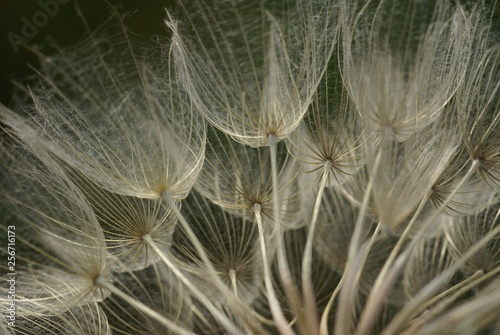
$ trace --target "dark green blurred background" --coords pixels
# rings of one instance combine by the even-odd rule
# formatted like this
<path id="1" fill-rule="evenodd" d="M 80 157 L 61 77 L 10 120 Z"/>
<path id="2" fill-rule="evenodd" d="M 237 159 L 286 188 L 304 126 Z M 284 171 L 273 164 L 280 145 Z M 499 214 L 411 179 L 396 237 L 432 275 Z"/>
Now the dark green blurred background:
<path id="1" fill-rule="evenodd" d="M 12 92 L 12 80 L 21 80 L 34 72 L 29 66 L 37 66 L 37 59 L 26 49 L 20 48 L 16 53 L 9 39 L 9 33 L 15 34 L 22 37 L 26 21 L 44 20 L 44 5 L 55 11 L 54 2 L 58 5 L 57 12 L 51 17 L 45 14 L 48 21 L 36 28 L 38 32 L 28 39 L 28 46 L 41 45 L 48 37 L 54 39 L 59 45 L 64 46 L 72 45 L 86 36 L 85 29 L 81 19 L 77 14 L 76 3 L 83 13 L 85 18 L 93 30 L 111 16 L 110 5 L 119 8 L 119 13 L 132 13 L 124 22 L 131 30 L 148 38 L 152 35 L 167 33 L 163 21 L 166 15 L 163 8 L 170 8 L 175 0 L 68 0 L 0 0 L 0 102 L 8 105 Z M 484 0 L 490 10 L 495 22 L 491 29 L 500 41 L 500 24 L 498 19 L 500 15 L 500 0 Z M 459 2 L 473 6 L 478 0 L 459 0 Z"/>
<path id="2" fill-rule="evenodd" d="M 47 38 L 53 38 L 60 46 L 67 46 L 75 43 L 87 34 L 81 18 L 77 15 L 76 2 L 92 30 L 111 16 L 110 5 L 119 9 L 119 13 L 131 13 L 124 22 L 134 32 L 148 36 L 156 34 L 166 34 L 166 29 L 162 21 L 166 15 L 164 9 L 171 6 L 173 0 L 147 0 L 143 1 L 133 0 L 82 0 L 78 1 L 72 0 L 1 0 L 0 9 L 0 101 L 4 104 L 9 104 L 12 93 L 12 80 L 21 80 L 34 72 L 29 66 L 37 66 L 37 60 L 31 52 L 21 47 L 16 51 L 8 37 L 15 39 L 14 34 L 22 38 L 29 36 L 27 44 L 31 46 L 43 44 Z M 39 27 L 25 27 L 30 24 L 38 23 Z"/>

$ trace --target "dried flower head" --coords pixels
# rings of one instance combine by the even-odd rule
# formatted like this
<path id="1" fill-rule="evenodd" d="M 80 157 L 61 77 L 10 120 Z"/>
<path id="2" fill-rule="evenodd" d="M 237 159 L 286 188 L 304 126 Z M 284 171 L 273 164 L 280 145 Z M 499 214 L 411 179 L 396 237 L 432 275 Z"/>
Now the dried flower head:
<path id="1" fill-rule="evenodd" d="M 0 306 L 10 314 L 0 320 L 0 333 L 9 335 L 48 334 L 131 334 L 332 335 L 495 334 L 499 332 L 500 219 L 499 204 L 499 65 L 497 1 L 411 0 L 328 1 L 324 0 L 217 0 L 209 2 L 198 0 L 191 3 L 179 1 L 166 11 L 165 35 L 151 45 L 129 31 L 116 11 L 118 34 L 109 23 L 81 43 L 47 57 L 37 50 L 42 65 L 36 80 L 18 94 L 12 107 L 0 106 L 0 229 L 7 237 L 8 246 L 0 250 L 0 270 L 16 277 L 0 288 Z"/>

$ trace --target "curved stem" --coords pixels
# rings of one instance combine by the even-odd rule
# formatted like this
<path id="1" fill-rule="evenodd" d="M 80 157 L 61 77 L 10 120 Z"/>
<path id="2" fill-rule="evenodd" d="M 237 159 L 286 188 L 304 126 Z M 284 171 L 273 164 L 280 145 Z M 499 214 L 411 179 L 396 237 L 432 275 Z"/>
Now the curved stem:
<path id="1" fill-rule="evenodd" d="M 484 333 L 484 329 L 495 322 L 498 324 L 498 311 L 500 307 L 500 290 L 494 290 L 490 288 L 490 292 L 456 306 L 442 315 L 431 323 L 419 330 L 419 334 L 425 335 L 449 333 L 450 329 L 450 325 L 454 325 L 451 329 L 456 330 L 462 330 L 461 334 L 465 333 L 474 334 Z"/>
<path id="2" fill-rule="evenodd" d="M 183 328 L 178 325 L 174 322 L 168 319 L 154 310 L 132 297 L 128 295 L 109 282 L 103 277 L 100 276 L 95 279 L 95 284 L 103 289 L 108 291 L 117 296 L 125 301 L 137 310 L 142 312 L 154 319 L 161 324 L 177 334 L 184 335 L 196 335 L 191 331 Z"/>
<path id="3" fill-rule="evenodd" d="M 295 289 L 292 278 L 287 259 L 285 246 L 284 245 L 283 234 L 281 222 L 278 180 L 277 155 L 277 139 L 275 135 L 268 135 L 268 141 L 270 150 L 272 179 L 273 195 L 273 213 L 276 232 L 277 254 L 278 272 L 286 293 L 299 317 L 301 312 L 298 295 Z"/>
<path id="4" fill-rule="evenodd" d="M 314 290 L 311 278 L 312 254 L 312 247 L 321 201 L 329 174 L 329 172 L 331 165 L 331 161 L 325 161 L 323 169 L 323 174 L 319 190 L 316 199 L 313 214 L 308 232 L 302 263 L 302 292 L 304 303 L 304 309 L 308 316 L 306 316 L 308 333 L 312 335 L 314 334 L 318 334 L 319 327 L 317 318 L 317 314 Z"/>
<path id="5" fill-rule="evenodd" d="M 445 291 L 429 300 L 421 306 L 420 311 L 424 310 L 437 303 L 441 306 L 443 302 L 450 301 L 443 305 L 447 305 L 454 300 L 449 297 L 451 295 L 455 296 L 465 292 L 488 278 L 497 273 L 500 268 L 498 268 L 497 271 L 493 271 L 493 274 L 490 271 L 487 275 L 481 270 L 475 272 L 475 273 L 459 283 L 451 287 Z M 437 309 L 433 308 L 433 312 Z"/>
<path id="6" fill-rule="evenodd" d="M 241 331 L 237 329 L 235 325 L 230 321 L 228 317 L 215 307 L 203 293 L 195 286 L 184 275 L 161 250 L 154 241 L 149 235 L 144 235 L 143 239 L 154 251 L 183 284 L 189 289 L 196 299 L 203 303 L 216 319 L 228 330 L 237 334 L 241 333 Z"/>
<path id="7" fill-rule="evenodd" d="M 440 299 L 443 299 L 434 307 L 424 313 L 419 317 L 413 321 L 411 327 L 406 331 L 410 333 L 416 333 L 418 328 L 432 320 L 440 313 L 445 310 L 462 295 L 481 283 L 496 275 L 500 272 L 500 267 L 499 267 L 492 271 L 487 273 L 481 270 L 477 271 L 465 280 L 452 287 L 434 298 L 423 304 L 419 311 L 424 310 L 435 303 Z M 444 299 L 445 295 L 450 295 Z"/>
<path id="8" fill-rule="evenodd" d="M 382 335 L 388 335 L 397 334 L 405 322 L 417 311 L 418 311 L 420 306 L 425 303 L 434 292 L 439 289 L 449 276 L 456 272 L 461 267 L 479 250 L 483 247 L 493 238 L 500 233 L 500 226 L 497 226 L 477 242 L 459 259 L 449 268 L 436 277 L 425 286 L 395 317 L 384 331 Z M 472 165 L 465 177 L 461 182 L 462 184 L 465 180 L 478 167 L 480 163 L 474 160 Z M 434 219 L 433 215 L 425 224 L 430 224 Z M 460 183 L 459 185 L 448 199 L 450 199 L 457 191 L 460 186 Z M 448 203 L 446 202 L 439 208 L 442 209 Z M 412 248 L 412 242 L 407 248 Z M 426 225 L 422 226 L 424 230 Z"/>
<path id="9" fill-rule="evenodd" d="M 446 279 L 458 270 L 475 254 L 482 248 L 493 238 L 500 234 L 500 224 L 478 241 L 452 266 L 430 281 L 424 288 L 419 291 L 419 293 L 410 300 L 400 313 L 398 313 L 388 326 L 382 333 L 382 335 L 392 335 L 399 334 L 402 327 L 414 313 L 420 309 L 419 307 L 423 305 L 429 298 L 443 283 Z"/>
<path id="10" fill-rule="evenodd" d="M 258 333 L 265 333 L 261 328 L 256 326 L 249 318 L 251 314 L 248 307 L 243 304 L 235 297 L 233 293 L 218 276 L 201 243 L 184 217 L 176 204 L 167 191 L 162 193 L 162 198 L 175 214 L 183 229 L 188 236 L 190 241 L 196 249 L 201 260 L 206 267 L 209 275 L 217 289 L 226 297 L 229 305 L 234 308 L 234 312 L 241 317 L 247 327 L 249 327 L 254 331 Z"/>
<path id="11" fill-rule="evenodd" d="M 382 131 L 381 146 L 377 153 L 366 189 L 364 193 L 362 204 L 357 218 L 353 234 L 349 248 L 347 262 L 344 271 L 346 274 L 346 279 L 341 289 L 339 307 L 336 318 L 337 322 L 335 326 L 335 334 L 351 334 L 351 315 L 353 308 L 354 298 L 357 282 L 356 277 L 359 276 L 359 264 L 356 264 L 355 261 L 361 251 L 360 249 L 364 227 L 365 214 L 368 208 L 368 203 L 373 186 L 375 176 L 378 172 L 385 148 L 390 143 L 384 143 L 388 141 L 386 131 Z"/>
<path id="12" fill-rule="evenodd" d="M 261 206 L 255 203 L 254 208 L 255 217 L 258 228 L 259 236 L 260 247 L 263 260 L 264 274 L 264 279 L 269 302 L 270 306 L 271 312 L 275 321 L 276 327 L 284 334 L 292 335 L 294 333 L 290 327 L 288 322 L 285 317 L 277 299 L 272 283 L 266 248 L 266 243 L 263 229 L 261 213 Z"/>
<path id="13" fill-rule="evenodd" d="M 393 274 L 388 281 L 387 277 L 388 276 L 390 268 L 393 264 L 403 244 L 425 205 L 430 194 L 427 194 L 421 201 L 418 208 L 394 247 L 379 274 L 371 290 L 361 316 L 356 333 L 359 334 L 365 334 L 369 333 L 371 327 L 377 315 L 385 296 L 397 277 Z"/>
<path id="14" fill-rule="evenodd" d="M 320 325 L 320 335 L 327 335 L 329 334 L 328 329 L 328 316 L 332 307 L 336 297 L 341 288 L 343 283 L 345 279 L 345 272 L 344 272 L 340 280 L 332 294 L 322 315 Z"/>

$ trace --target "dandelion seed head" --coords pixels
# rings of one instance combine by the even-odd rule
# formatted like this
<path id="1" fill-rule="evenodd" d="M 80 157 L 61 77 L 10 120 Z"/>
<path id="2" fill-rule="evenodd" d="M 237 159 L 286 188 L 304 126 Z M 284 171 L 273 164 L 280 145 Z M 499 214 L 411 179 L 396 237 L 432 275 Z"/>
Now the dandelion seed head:
<path id="1" fill-rule="evenodd" d="M 286 138 L 298 125 L 307 109 L 313 92 L 318 83 L 333 47 L 337 24 L 336 20 L 338 8 L 331 2 L 318 2 L 314 3 L 299 1 L 295 3 L 285 1 L 282 6 L 271 7 L 266 1 L 259 6 L 234 2 L 230 5 L 222 3 L 199 4 L 189 11 L 199 13 L 198 17 L 193 15 L 187 18 L 196 39 L 189 39 L 175 23 L 169 24 L 173 31 L 173 54 L 180 74 L 195 104 L 213 125 L 239 142 L 256 147 L 267 145 L 269 136 L 274 135 L 279 140 Z M 228 20 L 229 16 L 237 20 Z"/>
<path id="2" fill-rule="evenodd" d="M 437 2 L 431 12 L 425 15 L 434 18 L 433 22 L 415 22 L 424 16 L 418 16 L 419 6 L 409 2 L 401 5 L 383 2 L 373 11 L 369 9 L 353 12 L 352 22 L 347 23 L 345 38 L 344 71 L 347 89 L 367 127 L 378 133 L 385 131 L 395 140 L 403 141 L 412 134 L 435 121 L 460 84 L 464 74 L 468 57 L 469 40 L 465 28 L 469 23 L 463 16 L 460 7 L 454 11 L 444 2 Z M 416 37 L 412 28 L 420 32 Z M 386 17 L 390 12 L 392 17 L 387 21 Z M 412 37 L 417 39 L 411 43 Z"/>
<path id="3" fill-rule="evenodd" d="M 165 334 L 298 335 L 439 334 L 446 333 L 495 334 L 498 330 L 500 257 L 498 176 L 499 68 L 497 16 L 486 1 L 460 4 L 451 0 L 397 1 L 216 0 L 177 3 L 166 11 L 166 34 L 152 44 L 127 29 L 125 17 L 112 7 L 111 20 L 93 32 L 77 8 L 90 37 L 72 47 L 62 48 L 50 43 L 51 56 L 33 48 L 41 63 L 36 79 L 19 92 L 12 107 L 0 106 L 0 229 L 15 248 L 15 266 L 11 249 L 0 249 L 0 269 L 7 273 L 16 267 L 15 298 L 8 297 L 13 285 L 0 287 L 0 305 L 4 310 L 16 302 L 16 329 L 1 318 L 1 334 Z"/>

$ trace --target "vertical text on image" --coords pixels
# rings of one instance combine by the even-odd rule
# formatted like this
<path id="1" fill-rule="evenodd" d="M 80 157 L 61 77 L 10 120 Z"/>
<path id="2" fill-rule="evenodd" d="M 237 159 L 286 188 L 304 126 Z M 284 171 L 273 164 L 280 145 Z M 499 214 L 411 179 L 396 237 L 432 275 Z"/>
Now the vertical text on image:
<path id="1" fill-rule="evenodd" d="M 8 289 L 7 293 L 8 307 L 6 311 L 6 317 L 9 327 L 15 327 L 16 317 L 16 280 L 17 276 L 16 267 L 16 251 L 15 247 L 16 243 L 16 239 L 15 226 L 11 225 L 7 227 L 7 267 L 9 272 L 7 274 L 7 280 Z"/>
<path id="2" fill-rule="evenodd" d="M 34 38 L 38 33 L 40 28 L 42 28 L 48 24 L 50 18 L 52 18 L 58 14 L 60 6 L 69 3 L 71 0 L 39 0 L 37 3 L 41 9 L 33 14 L 30 18 L 24 15 L 21 19 L 22 25 L 20 34 L 13 32 L 8 32 L 7 37 L 15 53 L 17 54 L 19 50 L 19 46 L 28 44 L 32 38 Z"/>

